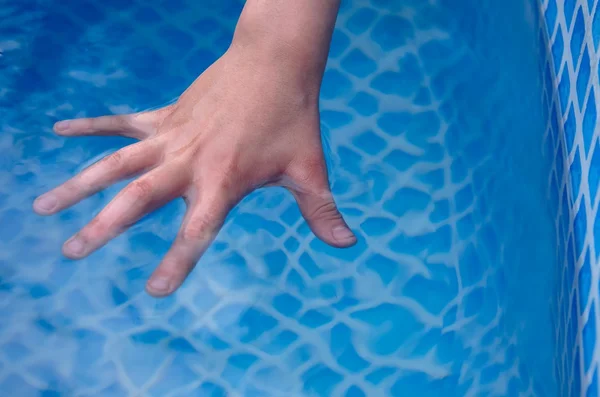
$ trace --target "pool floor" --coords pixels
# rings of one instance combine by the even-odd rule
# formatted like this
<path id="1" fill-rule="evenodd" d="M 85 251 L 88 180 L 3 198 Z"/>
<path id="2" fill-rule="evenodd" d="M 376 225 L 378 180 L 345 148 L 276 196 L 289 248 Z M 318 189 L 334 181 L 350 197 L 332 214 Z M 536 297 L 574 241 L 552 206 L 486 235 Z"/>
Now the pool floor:
<path id="1" fill-rule="evenodd" d="M 60 138 L 50 131 L 57 119 L 145 110 L 171 102 L 228 47 L 242 1 L 146 1 L 30 0 L 0 4 L 0 63 L 0 396 L 347 396 L 554 396 L 558 393 L 555 379 L 557 328 L 554 319 L 557 272 L 555 203 L 548 199 L 550 170 L 555 149 L 545 130 L 549 112 L 543 104 L 538 15 L 533 1 L 359 0 L 342 2 L 321 94 L 322 126 L 333 192 L 344 216 L 359 238 L 356 246 L 343 250 L 330 248 L 313 236 L 288 193 L 276 188 L 258 190 L 235 208 L 217 239 L 180 291 L 168 299 L 155 300 L 144 293 L 145 281 L 173 241 L 184 211 L 181 199 L 153 213 L 87 259 L 75 262 L 60 256 L 61 243 L 90 220 L 125 184 L 117 184 L 55 217 L 41 218 L 31 212 L 32 199 L 95 161 L 131 142 L 121 138 Z"/>

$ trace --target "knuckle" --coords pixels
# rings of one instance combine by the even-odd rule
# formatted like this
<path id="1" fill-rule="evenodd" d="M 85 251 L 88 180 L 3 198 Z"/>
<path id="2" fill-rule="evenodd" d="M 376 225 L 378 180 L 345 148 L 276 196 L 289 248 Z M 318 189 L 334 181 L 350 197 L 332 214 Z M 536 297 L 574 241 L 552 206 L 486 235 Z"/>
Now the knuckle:
<path id="1" fill-rule="evenodd" d="M 159 109 L 152 111 L 141 113 L 141 115 L 144 115 L 146 119 L 149 119 L 149 122 L 156 128 L 161 125 L 162 121 L 168 116 L 172 113 L 175 108 L 175 104 L 171 104 Z"/>
<path id="2" fill-rule="evenodd" d="M 106 222 L 100 214 L 90 221 L 86 227 L 80 233 L 82 237 L 89 241 L 95 241 L 100 239 L 104 236 L 108 234 L 109 230 L 108 222 Z"/>
<path id="3" fill-rule="evenodd" d="M 252 185 L 253 181 L 261 178 L 256 175 L 256 169 L 246 172 L 242 171 L 237 160 L 227 160 L 219 162 L 219 168 L 214 168 L 208 171 L 205 175 L 207 180 L 209 180 L 212 188 L 204 200 L 207 206 L 216 206 L 224 200 L 228 202 L 235 197 L 241 194 L 245 190 L 248 185 Z"/>
<path id="4" fill-rule="evenodd" d="M 64 189 L 73 195 L 78 195 L 85 194 L 96 191 L 100 187 L 98 187 L 89 179 L 85 173 L 78 174 L 79 175 L 67 182 L 63 185 Z"/>
<path id="5" fill-rule="evenodd" d="M 325 179 L 326 171 L 325 163 L 323 157 L 314 157 L 308 158 L 298 163 L 293 167 L 291 169 L 289 173 L 293 180 L 302 185 L 310 185 L 316 183 L 314 182 L 321 183 Z"/>
<path id="6" fill-rule="evenodd" d="M 220 218 L 226 216 L 227 209 L 225 207 L 226 203 L 230 203 L 230 198 L 222 194 L 220 196 L 216 197 L 212 200 L 206 200 L 204 204 L 205 211 L 207 215 L 203 216 L 203 222 L 212 224 L 216 224 Z"/>
<path id="7" fill-rule="evenodd" d="M 130 114 L 126 116 L 126 120 L 128 124 L 133 125 L 143 124 L 150 123 L 154 121 L 154 116 L 155 112 L 153 111 L 144 111 L 146 112 L 142 112 Z"/>
<path id="8" fill-rule="evenodd" d="M 339 212 L 334 202 L 327 200 L 328 201 L 323 201 L 313 206 L 309 211 L 308 217 L 312 219 L 333 220 L 339 218 L 340 216 Z"/>
<path id="9" fill-rule="evenodd" d="M 225 173 L 217 178 L 215 185 L 216 190 L 219 191 L 221 195 L 226 195 L 230 193 L 232 189 L 234 189 L 237 185 L 235 181 L 236 180 L 235 176 Z M 214 205 L 213 203 L 208 205 Z"/>
<path id="10" fill-rule="evenodd" d="M 233 181 L 239 177 L 240 173 L 240 168 L 239 161 L 237 156 L 228 156 L 228 158 L 223 161 L 221 170 L 222 174 L 221 178 L 221 183 L 228 185 Z"/>
<path id="11" fill-rule="evenodd" d="M 194 219 L 193 219 L 186 225 L 182 229 L 181 235 L 184 240 L 193 241 L 200 241 L 212 239 L 216 233 L 216 223 L 211 219 L 207 217 L 199 217 Z"/>
<path id="12" fill-rule="evenodd" d="M 120 116 L 104 116 L 100 118 L 97 119 L 99 125 L 100 124 L 104 122 L 106 125 L 106 129 L 111 130 L 117 130 L 125 128 L 127 123 L 124 117 L 119 115 Z"/>
<path id="13" fill-rule="evenodd" d="M 167 108 L 159 109 L 158 110 L 141 112 L 133 114 L 127 116 L 127 122 L 131 129 L 142 131 L 150 135 L 154 135 L 157 131 L 165 117 Z"/>
<path id="14" fill-rule="evenodd" d="M 80 130 L 83 133 L 90 133 L 94 130 L 95 122 L 93 118 L 84 118 L 78 120 L 75 125 L 79 131 Z"/>
<path id="15" fill-rule="evenodd" d="M 90 176 L 90 167 L 82 171 L 72 178 L 67 181 L 59 187 L 60 190 L 66 192 L 70 195 L 78 195 L 84 192 L 88 192 L 94 188 L 93 180 Z"/>
<path id="16" fill-rule="evenodd" d="M 127 189 L 127 193 L 133 197 L 139 199 L 148 197 L 152 194 L 153 190 L 153 184 L 149 181 L 144 179 L 140 179 L 132 182 Z"/>
<path id="17" fill-rule="evenodd" d="M 104 164 L 108 167 L 112 169 L 119 169 L 123 167 L 124 161 L 125 159 L 122 152 L 118 151 L 104 158 Z"/>

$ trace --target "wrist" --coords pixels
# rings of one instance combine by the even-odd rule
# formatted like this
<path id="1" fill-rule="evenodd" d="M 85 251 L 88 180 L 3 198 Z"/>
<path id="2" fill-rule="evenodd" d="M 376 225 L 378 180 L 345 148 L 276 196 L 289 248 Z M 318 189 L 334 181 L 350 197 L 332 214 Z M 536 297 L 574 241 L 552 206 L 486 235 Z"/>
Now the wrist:
<path id="1" fill-rule="evenodd" d="M 339 5 L 339 0 L 248 0 L 241 15 L 236 28 L 232 46 L 245 48 L 254 53 L 259 57 L 263 57 L 271 62 L 307 75 L 312 75 L 320 81 L 326 62 L 331 38 Z"/>

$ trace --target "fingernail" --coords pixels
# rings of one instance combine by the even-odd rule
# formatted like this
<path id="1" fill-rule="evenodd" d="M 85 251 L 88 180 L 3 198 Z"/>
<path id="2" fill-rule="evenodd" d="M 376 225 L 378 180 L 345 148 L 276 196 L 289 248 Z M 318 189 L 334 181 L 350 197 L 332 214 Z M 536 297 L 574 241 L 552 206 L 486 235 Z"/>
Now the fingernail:
<path id="1" fill-rule="evenodd" d="M 334 239 L 341 243 L 352 243 L 356 241 L 356 237 L 355 236 L 349 228 L 342 226 L 338 226 L 333 229 L 333 235 Z"/>
<path id="2" fill-rule="evenodd" d="M 54 128 L 55 130 L 60 132 L 65 131 L 69 128 L 70 124 L 70 120 L 63 120 L 65 121 L 61 121 L 55 124 Z"/>
<path id="3" fill-rule="evenodd" d="M 65 243 L 65 247 L 64 248 L 66 253 L 71 255 L 78 256 L 82 254 L 84 250 L 84 246 L 83 242 L 80 238 L 76 237 L 74 237 Z"/>
<path id="4" fill-rule="evenodd" d="M 148 286 L 152 291 L 161 293 L 165 293 L 169 292 L 170 286 L 169 280 L 165 278 L 161 277 L 155 277 L 157 278 L 153 278 L 148 282 Z"/>
<path id="5" fill-rule="evenodd" d="M 47 194 L 39 197 L 35 200 L 34 205 L 34 209 L 44 212 L 50 211 L 54 209 L 57 205 L 57 201 L 56 197 L 52 194 Z"/>

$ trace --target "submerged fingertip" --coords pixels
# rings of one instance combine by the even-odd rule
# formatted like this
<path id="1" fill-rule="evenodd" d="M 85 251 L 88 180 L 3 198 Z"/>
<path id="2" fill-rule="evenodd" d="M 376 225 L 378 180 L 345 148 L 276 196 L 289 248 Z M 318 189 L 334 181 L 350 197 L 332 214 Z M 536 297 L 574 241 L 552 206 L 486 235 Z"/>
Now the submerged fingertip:
<path id="1" fill-rule="evenodd" d="M 56 123 L 55 123 L 53 128 L 55 132 L 59 133 L 66 132 L 69 128 L 71 124 L 71 120 L 64 120 Z"/>
<path id="2" fill-rule="evenodd" d="M 62 250 L 64 255 L 69 258 L 74 259 L 78 259 L 84 256 L 85 246 L 84 242 L 80 238 L 76 237 L 73 237 L 67 241 L 63 246 Z"/>
<path id="3" fill-rule="evenodd" d="M 173 284 L 169 278 L 163 277 L 154 277 L 149 280 L 146 285 L 146 290 L 151 296 L 158 297 L 163 297 L 168 295 L 172 292 L 173 288 Z"/>
<path id="4" fill-rule="evenodd" d="M 37 198 L 33 203 L 33 208 L 36 213 L 44 215 L 47 214 L 51 214 L 56 207 L 58 202 L 56 197 L 52 194 L 46 194 Z"/>
<path id="5" fill-rule="evenodd" d="M 348 247 L 356 244 L 357 240 L 355 235 L 348 227 L 344 226 L 338 226 L 333 228 L 332 233 L 334 239 L 339 246 L 344 247 Z"/>

